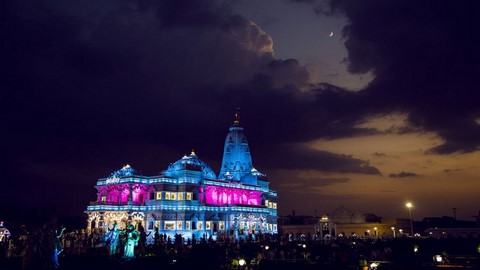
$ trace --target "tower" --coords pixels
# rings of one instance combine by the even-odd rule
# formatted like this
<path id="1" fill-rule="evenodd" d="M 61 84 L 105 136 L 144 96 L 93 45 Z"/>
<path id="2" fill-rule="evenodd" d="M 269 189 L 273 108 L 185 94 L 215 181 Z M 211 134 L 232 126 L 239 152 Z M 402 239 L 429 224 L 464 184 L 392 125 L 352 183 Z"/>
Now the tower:
<path id="1" fill-rule="evenodd" d="M 239 181 L 245 184 L 257 185 L 258 176 L 264 176 L 255 169 L 252 164 L 252 159 L 247 139 L 244 133 L 244 129 L 240 125 L 240 113 L 238 107 L 234 119 L 233 124 L 230 128 L 225 140 L 223 157 L 219 177 L 220 180 Z"/>

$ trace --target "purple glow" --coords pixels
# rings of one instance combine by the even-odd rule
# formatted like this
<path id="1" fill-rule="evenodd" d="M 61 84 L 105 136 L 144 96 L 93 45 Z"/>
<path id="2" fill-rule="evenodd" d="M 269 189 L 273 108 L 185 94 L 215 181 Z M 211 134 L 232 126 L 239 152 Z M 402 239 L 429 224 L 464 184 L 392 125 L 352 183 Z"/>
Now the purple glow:
<path id="1" fill-rule="evenodd" d="M 261 197 L 262 193 L 258 191 L 252 191 L 240 189 L 219 187 L 215 186 L 206 186 L 206 203 L 209 204 L 221 205 L 238 204 L 243 205 L 261 205 Z"/>
<path id="2" fill-rule="evenodd" d="M 127 204 L 130 193 L 130 186 L 127 184 L 121 184 L 117 185 L 112 185 L 99 187 L 97 202 L 102 202 L 102 197 L 105 196 L 105 200 L 104 203 L 111 204 Z M 146 200 L 146 193 L 147 185 L 138 184 L 132 187 L 132 199 L 133 203 L 137 204 L 144 204 Z"/>
<path id="3" fill-rule="evenodd" d="M 146 199 L 146 190 L 147 186 L 145 185 L 137 185 L 133 187 L 132 195 L 133 199 L 133 203 L 138 204 L 144 204 Z"/>

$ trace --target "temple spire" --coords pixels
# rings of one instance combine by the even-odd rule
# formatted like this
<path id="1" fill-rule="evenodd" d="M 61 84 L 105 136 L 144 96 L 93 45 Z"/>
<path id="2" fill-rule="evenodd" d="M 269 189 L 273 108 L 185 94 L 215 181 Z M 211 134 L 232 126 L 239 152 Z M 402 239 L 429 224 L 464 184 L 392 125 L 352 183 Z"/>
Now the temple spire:
<path id="1" fill-rule="evenodd" d="M 257 177 L 261 175 L 259 172 L 253 170 L 252 159 L 247 139 L 244 133 L 244 129 L 240 126 L 240 117 L 239 108 L 237 108 L 235 115 L 233 126 L 231 126 L 225 140 L 224 151 L 221 168 L 218 179 L 221 180 L 236 181 L 240 181 L 245 184 L 253 185 L 257 185 Z"/>
<path id="2" fill-rule="evenodd" d="M 237 108 L 235 113 L 234 124 L 232 125 L 236 126 L 239 126 L 240 122 L 240 108 Z"/>

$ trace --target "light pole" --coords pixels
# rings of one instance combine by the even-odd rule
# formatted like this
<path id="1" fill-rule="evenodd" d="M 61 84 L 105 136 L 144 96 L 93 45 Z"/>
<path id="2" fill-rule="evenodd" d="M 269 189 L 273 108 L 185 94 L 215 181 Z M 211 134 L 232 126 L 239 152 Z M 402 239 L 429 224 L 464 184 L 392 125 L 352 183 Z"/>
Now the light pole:
<path id="1" fill-rule="evenodd" d="M 411 233 L 412 238 L 413 236 L 413 223 L 411 213 L 411 209 L 413 206 L 411 202 L 407 202 L 406 205 L 407 209 L 408 208 L 410 223 Z"/>
<path id="2" fill-rule="evenodd" d="M 391 227 L 391 229 L 393 232 L 393 238 L 395 238 L 395 227 Z"/>

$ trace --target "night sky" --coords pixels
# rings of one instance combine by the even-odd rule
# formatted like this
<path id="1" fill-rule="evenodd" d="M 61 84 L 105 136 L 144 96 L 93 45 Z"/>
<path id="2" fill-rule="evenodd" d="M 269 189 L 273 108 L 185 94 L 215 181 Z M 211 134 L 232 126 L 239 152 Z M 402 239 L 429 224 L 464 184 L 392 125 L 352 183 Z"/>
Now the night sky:
<path id="1" fill-rule="evenodd" d="M 0 2 L 0 114 L 1 120 L 0 219 L 13 219 L 28 215 L 79 216 L 96 197 L 95 182 L 128 163 L 144 175 L 156 175 L 192 150 L 218 174 L 225 138 L 237 107 L 250 145 L 254 167 L 267 175 L 271 187 L 279 193 L 279 214 L 325 214 L 342 205 L 354 211 L 369 212 L 385 217 L 408 217 L 405 201 L 413 202 L 412 217 L 417 220 L 427 216 L 453 216 L 452 208 L 457 208 L 457 218 L 471 220 L 480 210 L 480 100 L 478 77 L 480 70 L 480 1 L 371 1 L 367 0 L 295 1 L 278 0 L 264 1 L 45 0 L 33 1 L 5 0 Z"/>

